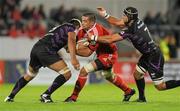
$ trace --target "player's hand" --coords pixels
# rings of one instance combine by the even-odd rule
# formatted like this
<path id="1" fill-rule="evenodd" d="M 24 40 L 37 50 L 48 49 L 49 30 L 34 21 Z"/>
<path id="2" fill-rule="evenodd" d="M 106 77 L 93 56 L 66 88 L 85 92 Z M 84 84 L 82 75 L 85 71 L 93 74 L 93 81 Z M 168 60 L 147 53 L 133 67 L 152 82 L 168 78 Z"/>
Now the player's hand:
<path id="1" fill-rule="evenodd" d="M 76 70 L 80 70 L 80 65 L 78 60 L 77 59 L 73 59 L 72 61 L 71 59 L 71 62 L 73 66 Z"/>
<path id="2" fill-rule="evenodd" d="M 87 37 L 88 41 L 91 41 L 91 36 L 93 36 L 93 34 L 91 33 L 87 33 L 88 36 Z"/>
<path id="3" fill-rule="evenodd" d="M 88 38 L 86 37 L 82 39 L 81 39 L 78 41 L 77 42 L 78 47 L 81 43 L 82 44 L 87 47 L 89 45 Z"/>
<path id="4" fill-rule="evenodd" d="M 105 17 L 107 13 L 105 9 L 102 7 L 97 7 L 97 10 L 100 16 Z"/>
<path id="5" fill-rule="evenodd" d="M 90 41 L 90 45 L 96 45 L 97 39 L 98 36 L 91 34 L 93 33 L 89 33 L 87 34 L 88 36 L 88 41 Z"/>

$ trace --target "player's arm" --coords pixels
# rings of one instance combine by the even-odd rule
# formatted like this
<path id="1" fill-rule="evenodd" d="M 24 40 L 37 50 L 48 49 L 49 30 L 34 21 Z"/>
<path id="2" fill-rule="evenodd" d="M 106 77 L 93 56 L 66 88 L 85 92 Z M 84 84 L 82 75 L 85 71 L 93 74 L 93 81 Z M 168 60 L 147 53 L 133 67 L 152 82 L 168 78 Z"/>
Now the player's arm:
<path id="1" fill-rule="evenodd" d="M 98 7 L 97 9 L 100 16 L 104 17 L 110 24 L 118 26 L 122 28 L 126 27 L 125 26 L 125 24 L 124 19 L 119 19 L 112 16 L 108 14 L 107 14 L 106 10 L 102 7 Z"/>
<path id="2" fill-rule="evenodd" d="M 88 33 L 89 38 L 88 36 L 88 40 L 102 43 L 108 43 L 108 44 L 119 41 L 123 40 L 123 37 L 121 36 L 117 33 L 118 34 L 107 35 L 103 36 L 99 36 L 99 37 L 95 35 L 89 35 Z"/>
<path id="3" fill-rule="evenodd" d="M 84 57 L 88 57 L 94 52 L 87 47 L 82 47 L 78 49 L 76 53 L 78 55 Z"/>
<path id="4" fill-rule="evenodd" d="M 86 57 L 90 56 L 93 52 L 90 48 L 89 50 L 88 44 L 89 46 L 89 42 L 87 41 L 78 41 L 76 47 L 76 54 L 80 56 Z"/>
<path id="5" fill-rule="evenodd" d="M 118 19 L 110 15 L 108 15 L 110 16 L 106 19 L 110 24 L 118 26 L 122 28 L 126 27 L 125 26 L 124 21 L 123 19 Z"/>
<path id="6" fill-rule="evenodd" d="M 80 65 L 79 66 L 79 62 L 76 57 L 76 33 L 74 32 L 68 32 L 68 49 L 70 54 L 71 60 L 71 62 L 75 69 L 79 69 Z"/>

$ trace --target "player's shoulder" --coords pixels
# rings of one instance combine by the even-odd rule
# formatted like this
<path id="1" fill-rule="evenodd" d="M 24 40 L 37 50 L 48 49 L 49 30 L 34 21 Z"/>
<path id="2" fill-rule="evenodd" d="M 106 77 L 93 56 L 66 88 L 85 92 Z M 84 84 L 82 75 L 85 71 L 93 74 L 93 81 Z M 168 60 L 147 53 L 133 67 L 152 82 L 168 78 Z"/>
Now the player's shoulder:
<path id="1" fill-rule="evenodd" d="M 98 24 L 97 22 L 96 27 L 98 31 L 102 31 L 105 35 L 110 34 L 109 30 L 104 26 L 102 24 Z"/>
<path id="2" fill-rule="evenodd" d="M 81 34 L 85 34 L 86 32 L 81 26 L 78 30 L 78 35 Z"/>
<path id="3" fill-rule="evenodd" d="M 102 24 L 96 23 L 95 27 L 98 28 L 105 29 L 105 28 Z"/>
<path id="4" fill-rule="evenodd" d="M 61 27 L 66 27 L 75 28 L 75 26 L 73 24 L 65 22 L 66 23 L 61 24 Z"/>
<path id="5" fill-rule="evenodd" d="M 137 29 L 141 29 L 147 26 L 146 25 L 142 20 L 140 20 L 139 18 L 137 22 L 136 20 L 137 28 Z"/>

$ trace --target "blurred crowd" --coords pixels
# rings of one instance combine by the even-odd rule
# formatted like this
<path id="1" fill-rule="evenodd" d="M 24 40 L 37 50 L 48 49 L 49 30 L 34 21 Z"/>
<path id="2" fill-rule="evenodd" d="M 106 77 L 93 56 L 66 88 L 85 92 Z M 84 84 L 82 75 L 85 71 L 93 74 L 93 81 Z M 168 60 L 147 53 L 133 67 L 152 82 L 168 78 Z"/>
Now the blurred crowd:
<path id="1" fill-rule="evenodd" d="M 169 59 L 177 58 L 177 54 L 178 42 L 177 42 L 179 39 L 179 30 L 173 30 L 173 28 L 168 28 L 169 26 L 169 24 L 171 24 L 168 18 L 168 13 L 162 14 L 164 13 L 157 12 L 159 13 L 155 13 L 151 11 L 149 11 L 144 18 L 144 22 L 146 23 L 150 30 L 150 31 L 152 34 L 157 43 L 159 43 L 160 48 L 162 51 L 166 61 L 171 60 Z M 180 26 L 178 18 L 175 24 L 178 26 L 179 24 Z M 161 26 L 163 27 L 160 27 Z"/>
<path id="2" fill-rule="evenodd" d="M 29 5 L 26 5 L 24 9 L 20 9 L 20 1 L 22 0 L 0 0 L 0 35 L 5 36 L 9 36 L 13 38 L 22 37 L 28 37 L 32 39 L 35 37 L 41 37 L 51 28 L 57 24 L 59 24 L 66 20 L 66 21 L 70 19 L 69 18 L 77 17 L 78 16 L 76 12 L 78 10 L 75 8 L 71 8 L 73 9 L 67 10 L 65 9 L 64 5 L 62 5 L 56 8 L 52 9 L 47 17 L 46 13 L 45 13 L 43 4 L 42 4 L 37 7 Z"/>
<path id="3" fill-rule="evenodd" d="M 50 10 L 48 16 L 46 12 L 45 14 L 44 6 L 43 4 L 39 4 L 41 5 L 34 7 L 36 6 L 26 5 L 22 10 L 21 7 L 21 0 L 0 0 L 0 37 L 6 37 L 8 36 L 13 38 L 22 37 L 27 37 L 31 39 L 39 37 L 40 38 L 51 28 L 57 25 L 69 20 L 71 18 L 79 18 L 82 13 L 85 12 L 90 11 L 87 9 L 79 9 L 75 7 L 72 8 L 67 10 L 63 4 Z M 160 45 L 160 47 L 163 52 L 165 56 L 166 60 L 168 60 L 171 58 L 176 58 L 177 56 L 177 49 L 178 45 L 180 47 L 179 39 L 179 30 L 171 30 L 171 28 L 169 28 L 165 27 L 170 25 L 168 24 L 171 24 L 169 20 L 170 12 L 164 13 L 148 11 L 143 20 L 148 26 L 154 38 Z M 97 17 L 98 21 L 101 21 L 105 26 L 110 27 L 105 20 L 99 17 Z M 180 26 L 180 13 L 175 24 Z"/>

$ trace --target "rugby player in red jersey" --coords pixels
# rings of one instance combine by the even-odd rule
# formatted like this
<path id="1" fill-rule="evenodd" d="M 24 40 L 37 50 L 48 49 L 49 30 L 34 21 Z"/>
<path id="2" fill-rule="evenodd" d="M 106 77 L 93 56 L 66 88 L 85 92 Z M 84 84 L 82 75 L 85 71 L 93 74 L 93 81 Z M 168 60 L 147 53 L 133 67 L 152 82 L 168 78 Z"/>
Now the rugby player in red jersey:
<path id="1" fill-rule="evenodd" d="M 130 97 L 135 94 L 135 90 L 128 87 L 128 85 L 123 81 L 119 75 L 113 73 L 112 71 L 112 67 L 113 65 L 116 61 L 118 57 L 117 48 L 114 43 L 110 44 L 106 44 L 102 43 L 96 44 L 90 43 L 88 46 L 90 50 L 91 51 L 85 51 L 88 52 L 90 54 L 94 51 L 96 51 L 97 57 L 97 59 L 89 63 L 83 67 L 80 71 L 79 77 L 78 78 L 76 82 L 74 90 L 70 97 L 69 97 L 64 101 L 67 102 L 75 102 L 77 99 L 80 92 L 84 86 L 86 82 L 87 78 L 87 75 L 91 72 L 97 71 L 99 70 L 103 70 L 103 74 L 107 80 L 116 86 L 124 91 L 124 97 L 123 101 L 129 101 Z M 90 33 L 100 36 L 105 35 L 109 35 L 109 32 L 101 25 L 97 23 L 96 24 L 96 19 L 94 14 L 92 13 L 84 13 L 82 17 L 82 27 L 79 31 L 77 37 L 78 35 L 78 40 L 82 39 L 87 38 L 88 35 L 86 34 Z"/>

